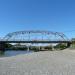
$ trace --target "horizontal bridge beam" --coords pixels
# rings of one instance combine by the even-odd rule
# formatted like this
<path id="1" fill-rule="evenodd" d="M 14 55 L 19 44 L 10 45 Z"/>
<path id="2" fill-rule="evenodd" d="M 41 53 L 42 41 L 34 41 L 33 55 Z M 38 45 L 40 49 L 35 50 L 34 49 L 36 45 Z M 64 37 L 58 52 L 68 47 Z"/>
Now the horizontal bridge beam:
<path id="1" fill-rule="evenodd" d="M 0 41 L 0 43 L 4 43 L 2 42 L 7 43 L 71 43 L 71 41 Z"/>

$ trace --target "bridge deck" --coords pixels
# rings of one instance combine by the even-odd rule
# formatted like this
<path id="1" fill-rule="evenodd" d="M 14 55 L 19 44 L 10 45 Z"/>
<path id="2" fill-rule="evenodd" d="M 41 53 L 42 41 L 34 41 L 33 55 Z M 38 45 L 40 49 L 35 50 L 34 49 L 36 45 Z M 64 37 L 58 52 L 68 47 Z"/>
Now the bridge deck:
<path id="1" fill-rule="evenodd" d="M 9 43 L 71 43 L 71 41 L 0 41 L 0 42 Z"/>

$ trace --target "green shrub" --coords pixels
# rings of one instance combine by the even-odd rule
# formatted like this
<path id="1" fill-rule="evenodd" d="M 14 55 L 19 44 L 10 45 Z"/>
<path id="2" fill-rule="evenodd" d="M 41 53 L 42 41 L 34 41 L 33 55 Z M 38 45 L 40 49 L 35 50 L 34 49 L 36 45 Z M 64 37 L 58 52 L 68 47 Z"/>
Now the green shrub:
<path id="1" fill-rule="evenodd" d="M 66 48 L 67 46 L 64 44 L 58 43 L 60 44 L 58 44 L 53 48 L 58 49 L 60 49 L 61 50 Z"/>

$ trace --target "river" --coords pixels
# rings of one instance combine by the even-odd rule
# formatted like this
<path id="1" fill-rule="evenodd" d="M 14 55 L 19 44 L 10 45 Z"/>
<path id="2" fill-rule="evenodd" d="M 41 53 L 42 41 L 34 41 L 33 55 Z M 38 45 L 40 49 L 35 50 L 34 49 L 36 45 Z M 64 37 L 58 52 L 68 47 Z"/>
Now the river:
<path id="1" fill-rule="evenodd" d="M 20 50 L 16 51 L 12 50 L 8 50 L 6 51 L 1 54 L 0 53 L 0 57 L 7 57 L 14 56 L 22 54 L 32 53 L 34 51 L 24 51 Z"/>

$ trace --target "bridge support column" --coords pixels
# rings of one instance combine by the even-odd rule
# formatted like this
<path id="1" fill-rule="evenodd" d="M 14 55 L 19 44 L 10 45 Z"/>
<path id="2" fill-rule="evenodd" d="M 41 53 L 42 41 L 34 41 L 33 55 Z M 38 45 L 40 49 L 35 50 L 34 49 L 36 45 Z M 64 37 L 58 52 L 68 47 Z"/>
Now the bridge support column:
<path id="1" fill-rule="evenodd" d="M 53 45 L 52 48 L 53 52 L 55 50 Z"/>
<path id="2" fill-rule="evenodd" d="M 39 45 L 39 52 L 41 48 L 40 47 Z"/>
<path id="3" fill-rule="evenodd" d="M 31 50 L 30 49 L 30 46 L 27 46 L 27 51 Z"/>
<path id="4" fill-rule="evenodd" d="M 0 42 L 0 52 L 6 51 L 5 50 L 5 43 L 4 42 Z"/>
<path id="5" fill-rule="evenodd" d="M 53 52 L 55 50 L 53 44 L 50 44 L 50 45 L 52 49 Z"/>

